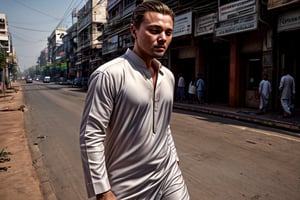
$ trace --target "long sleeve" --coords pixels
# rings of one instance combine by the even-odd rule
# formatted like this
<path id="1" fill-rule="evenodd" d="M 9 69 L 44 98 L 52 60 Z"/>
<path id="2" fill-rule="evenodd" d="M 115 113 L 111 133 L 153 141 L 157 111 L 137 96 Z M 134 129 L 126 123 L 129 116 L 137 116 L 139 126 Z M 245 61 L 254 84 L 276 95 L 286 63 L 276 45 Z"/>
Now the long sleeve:
<path id="1" fill-rule="evenodd" d="M 179 156 L 178 156 L 174 141 L 172 134 L 171 133 L 171 129 L 169 125 L 168 127 L 168 134 L 167 132 L 168 136 L 168 145 L 169 145 L 171 149 L 173 154 L 175 155 L 177 162 L 179 162 Z"/>
<path id="2" fill-rule="evenodd" d="M 259 94 L 262 94 L 262 88 L 263 82 L 262 80 L 259 84 Z"/>
<path id="3" fill-rule="evenodd" d="M 293 89 L 292 87 L 292 92 L 295 96 L 296 91 L 294 78 L 293 80 L 293 87 L 292 85 Z"/>
<path id="4" fill-rule="evenodd" d="M 284 78 L 283 76 L 280 80 L 279 89 L 279 91 L 282 91 L 284 83 Z"/>
<path id="5" fill-rule="evenodd" d="M 91 76 L 91 80 L 89 84 L 89 92 L 88 90 L 80 131 L 80 143 L 82 159 L 85 177 L 87 185 L 88 196 L 91 197 L 109 190 L 111 187 L 109 182 L 105 163 L 104 146 L 104 142 L 106 135 L 106 130 L 109 120 L 112 109 L 112 103 L 109 96 L 110 93 L 105 85 L 109 83 L 105 75 L 100 73 L 101 74 L 95 74 Z M 101 84 L 103 87 L 99 88 Z"/>

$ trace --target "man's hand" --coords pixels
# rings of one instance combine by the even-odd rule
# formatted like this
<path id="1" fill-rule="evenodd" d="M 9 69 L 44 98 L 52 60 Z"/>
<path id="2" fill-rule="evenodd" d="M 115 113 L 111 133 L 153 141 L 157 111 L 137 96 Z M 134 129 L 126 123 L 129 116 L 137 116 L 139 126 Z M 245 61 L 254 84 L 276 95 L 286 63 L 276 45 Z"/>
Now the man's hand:
<path id="1" fill-rule="evenodd" d="M 107 191 L 107 192 L 100 194 L 96 195 L 96 200 L 117 200 L 115 196 L 112 191 Z"/>

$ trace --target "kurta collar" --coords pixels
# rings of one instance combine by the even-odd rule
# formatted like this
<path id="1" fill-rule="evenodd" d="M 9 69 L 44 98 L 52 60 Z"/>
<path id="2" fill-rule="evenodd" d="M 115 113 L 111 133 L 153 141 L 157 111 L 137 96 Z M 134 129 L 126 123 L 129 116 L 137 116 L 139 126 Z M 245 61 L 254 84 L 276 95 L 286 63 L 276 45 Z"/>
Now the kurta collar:
<path id="1" fill-rule="evenodd" d="M 143 59 L 142 59 L 130 49 L 128 48 L 125 54 L 125 56 L 135 65 L 132 67 L 138 68 L 138 69 L 143 71 L 148 77 L 151 77 L 151 74 L 147 68 L 146 64 Z M 155 62 L 158 64 L 159 68 L 159 74 L 162 75 L 163 75 L 162 69 L 162 65 L 161 62 L 156 59 L 154 59 L 154 63 Z"/>

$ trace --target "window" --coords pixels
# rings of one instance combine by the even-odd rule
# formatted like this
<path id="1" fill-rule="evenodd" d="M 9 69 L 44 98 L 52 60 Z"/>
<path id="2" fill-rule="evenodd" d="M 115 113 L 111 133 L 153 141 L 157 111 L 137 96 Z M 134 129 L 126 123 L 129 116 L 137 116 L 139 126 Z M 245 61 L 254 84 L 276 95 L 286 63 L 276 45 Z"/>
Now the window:
<path id="1" fill-rule="evenodd" d="M 0 19 L 0 29 L 5 29 L 5 19 L 1 18 Z"/>

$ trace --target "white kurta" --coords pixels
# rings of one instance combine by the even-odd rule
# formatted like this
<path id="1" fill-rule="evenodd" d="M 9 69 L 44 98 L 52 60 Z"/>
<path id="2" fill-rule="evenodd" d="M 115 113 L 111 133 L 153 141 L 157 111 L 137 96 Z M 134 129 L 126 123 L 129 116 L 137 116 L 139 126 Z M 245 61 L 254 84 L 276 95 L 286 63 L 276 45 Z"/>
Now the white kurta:
<path id="1" fill-rule="evenodd" d="M 80 141 L 84 171 L 87 184 L 88 197 L 92 197 L 96 194 L 102 193 L 110 189 L 115 193 L 118 199 L 149 199 L 147 192 L 155 189 L 164 179 L 168 173 L 173 173 L 172 176 L 182 176 L 177 163 L 178 159 L 169 125 L 173 104 L 174 82 L 173 74 L 166 68 L 161 65 L 155 90 L 150 72 L 146 68 L 144 61 L 138 57 L 135 53 L 128 49 L 124 55 L 109 62 L 98 68 L 90 77 L 89 86 L 80 131 Z"/>

